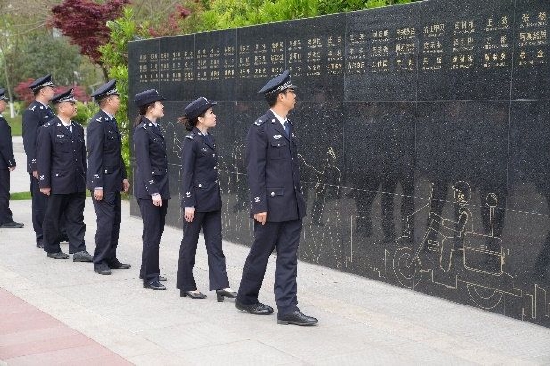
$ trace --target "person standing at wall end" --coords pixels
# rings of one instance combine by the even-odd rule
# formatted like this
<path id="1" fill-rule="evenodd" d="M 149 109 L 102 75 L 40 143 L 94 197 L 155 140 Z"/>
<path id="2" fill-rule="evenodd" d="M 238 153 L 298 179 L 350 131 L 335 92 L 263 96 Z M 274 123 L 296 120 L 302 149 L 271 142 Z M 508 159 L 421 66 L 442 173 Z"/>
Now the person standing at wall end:
<path id="1" fill-rule="evenodd" d="M 288 118 L 288 114 L 294 108 L 296 101 L 295 87 L 292 83 L 289 71 L 287 70 L 271 80 L 258 92 L 264 95 L 270 109 L 253 123 L 249 130 L 246 141 L 246 161 L 251 200 L 251 216 L 254 220 L 254 240 L 244 266 L 236 303 L 236 309 L 258 315 L 268 315 L 273 313 L 273 308 L 258 301 L 258 297 L 265 273 L 269 257 L 275 248 L 277 254 L 274 292 L 278 311 L 277 320 L 278 324 L 316 325 L 318 320 L 302 313 L 297 305 L 297 255 L 302 226 L 302 219 L 306 214 L 306 205 L 301 189 L 296 140 L 293 125 Z"/>

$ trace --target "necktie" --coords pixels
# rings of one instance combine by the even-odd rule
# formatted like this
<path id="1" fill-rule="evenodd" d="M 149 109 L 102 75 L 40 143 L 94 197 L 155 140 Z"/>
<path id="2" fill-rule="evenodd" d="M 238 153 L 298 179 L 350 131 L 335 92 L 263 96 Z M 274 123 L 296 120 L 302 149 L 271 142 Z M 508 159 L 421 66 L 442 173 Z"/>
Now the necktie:
<path id="1" fill-rule="evenodd" d="M 290 135 L 290 125 L 288 121 L 289 120 L 285 120 L 283 125 L 284 127 L 285 133 L 288 138 Z"/>
<path id="2" fill-rule="evenodd" d="M 72 124 L 68 124 L 70 125 L 65 125 L 65 126 L 70 133 L 72 133 Z"/>
<path id="3" fill-rule="evenodd" d="M 113 124 L 115 128 L 115 130 L 118 134 L 119 131 L 118 130 L 117 122 L 115 118 L 113 117 L 111 120 L 111 121 Z"/>

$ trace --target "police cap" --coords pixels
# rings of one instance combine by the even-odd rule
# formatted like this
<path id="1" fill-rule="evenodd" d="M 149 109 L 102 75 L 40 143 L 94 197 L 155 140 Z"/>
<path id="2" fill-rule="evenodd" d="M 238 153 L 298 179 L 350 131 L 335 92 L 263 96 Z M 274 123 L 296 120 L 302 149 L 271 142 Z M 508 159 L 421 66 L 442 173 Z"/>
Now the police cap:
<path id="1" fill-rule="evenodd" d="M 37 79 L 30 84 L 29 87 L 32 91 L 36 93 L 39 90 L 44 87 L 50 86 L 53 87 L 54 85 L 51 74 L 47 75 Z"/>
<path id="2" fill-rule="evenodd" d="M 75 98 L 73 92 L 73 88 L 70 89 L 62 93 L 57 94 L 53 97 L 52 102 L 54 104 L 58 104 L 64 102 L 76 103 L 77 100 Z"/>
<path id="3" fill-rule="evenodd" d="M 209 100 L 204 97 L 200 97 L 185 107 L 184 111 L 186 119 L 192 120 L 196 118 L 202 114 L 211 107 L 218 104 L 217 102 Z"/>
<path id="4" fill-rule="evenodd" d="M 152 103 L 158 101 L 166 100 L 167 99 L 160 95 L 156 89 L 150 89 L 139 93 L 135 95 L 134 100 L 134 102 L 138 108 Z"/>
<path id="5" fill-rule="evenodd" d="M 289 70 L 285 70 L 283 73 L 275 77 L 268 81 L 266 85 L 257 93 L 261 94 L 265 94 L 276 93 L 281 92 L 287 89 L 296 89 L 297 87 L 292 84 Z"/>
<path id="6" fill-rule="evenodd" d="M 106 83 L 100 87 L 91 95 L 95 100 L 95 101 L 99 101 L 105 98 L 106 97 L 113 95 L 119 95 L 118 91 L 116 87 L 116 80 L 113 79 Z"/>
<path id="7" fill-rule="evenodd" d="M 6 90 L 4 88 L 0 88 L 0 100 L 4 100 L 7 101 L 8 99 L 5 95 Z"/>

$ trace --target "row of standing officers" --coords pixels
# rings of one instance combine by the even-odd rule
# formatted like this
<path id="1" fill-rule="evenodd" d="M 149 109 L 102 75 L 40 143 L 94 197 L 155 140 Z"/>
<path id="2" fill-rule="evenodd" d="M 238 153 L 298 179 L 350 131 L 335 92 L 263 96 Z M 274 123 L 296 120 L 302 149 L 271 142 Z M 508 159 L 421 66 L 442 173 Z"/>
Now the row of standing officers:
<path id="1" fill-rule="evenodd" d="M 270 108 L 251 125 L 247 137 L 246 161 L 250 192 L 251 216 L 254 220 L 254 240 L 243 269 L 243 274 L 238 293 L 230 289 L 222 245 L 221 222 L 221 200 L 218 180 L 216 143 L 209 130 L 217 125 L 213 108 L 217 103 L 201 96 L 186 107 L 184 116 L 179 119 L 189 132 L 182 146 L 182 178 L 181 187 L 184 224 L 178 264 L 177 286 L 181 296 L 196 299 L 207 298 L 197 288 L 193 275 L 199 232 L 203 232 L 208 255 L 210 290 L 215 290 L 219 302 L 227 298 L 236 298 L 235 305 L 241 311 L 259 315 L 268 315 L 274 312 L 273 308 L 260 302 L 258 298 L 269 256 L 276 249 L 275 298 L 278 312 L 276 321 L 281 324 L 314 325 L 318 320 L 304 314 L 298 309 L 297 292 L 297 254 L 305 207 L 300 184 L 296 141 L 292 123 L 287 116 L 296 103 L 295 85 L 291 82 L 289 71 L 284 72 L 269 81 L 261 90 Z M 121 104 L 114 79 L 101 87 L 92 95 L 102 109 L 89 121 L 85 140 L 83 127 L 70 119 L 76 115 L 75 100 L 71 90 L 54 96 L 51 75 L 35 80 L 31 87 L 37 98 L 23 114 L 23 137 L 31 185 L 33 225 L 37 246 L 43 247 L 49 258 L 67 259 L 60 246 L 61 232 L 66 233 L 73 261 L 93 262 L 97 274 L 110 275 L 112 269 L 127 269 L 131 266 L 120 261 L 117 256 L 121 217 L 121 192 L 130 189 L 121 152 L 121 136 L 114 116 Z M 160 281 L 166 281 L 159 268 L 159 247 L 170 197 L 166 145 L 159 123 L 164 114 L 163 98 L 154 88 L 135 95 L 134 101 L 139 111 L 134 127 L 134 151 L 136 162 L 134 194 L 139 206 L 143 222 L 143 248 L 140 274 L 144 287 L 155 290 L 167 289 Z M 94 256 L 88 253 L 84 242 L 85 226 L 83 214 L 87 188 L 91 192 L 97 221 Z M 50 101 L 55 105 L 56 114 L 47 106 Z"/>

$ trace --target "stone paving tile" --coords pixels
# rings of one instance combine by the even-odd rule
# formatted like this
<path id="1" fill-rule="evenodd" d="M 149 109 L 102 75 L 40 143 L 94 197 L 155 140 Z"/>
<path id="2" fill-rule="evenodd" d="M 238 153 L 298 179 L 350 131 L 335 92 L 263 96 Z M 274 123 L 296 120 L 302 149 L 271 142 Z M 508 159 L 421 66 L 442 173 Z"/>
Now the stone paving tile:
<path id="1" fill-rule="evenodd" d="M 296 365 L 301 363 L 300 360 L 286 353 L 255 340 L 243 340 L 226 344 L 210 346 L 207 348 L 200 348 L 188 350 L 181 353 L 190 364 L 203 365 L 235 364 L 244 365 L 280 365 L 291 364 Z"/>
<path id="2" fill-rule="evenodd" d="M 85 361 L 93 357 L 99 357 L 111 355 L 113 353 L 101 345 L 95 344 L 58 350 L 43 353 L 26 355 L 5 360 L 9 366 L 29 365 L 54 366 L 64 363 L 70 365 L 80 364 L 80 362 Z M 129 365 L 130 363 L 121 358 L 121 364 Z"/>
<path id="3" fill-rule="evenodd" d="M 11 312 L 4 312 L 0 318 L 0 360 L 9 365 L 44 365 L 75 364 L 81 361 L 90 362 L 90 358 L 97 358 L 99 362 L 108 361 L 118 365 L 128 365 L 129 363 L 125 360 L 81 333 L 68 327 L 50 315 L 45 313 L 5 290 L 0 288 L 0 306 L 10 306 Z"/>

